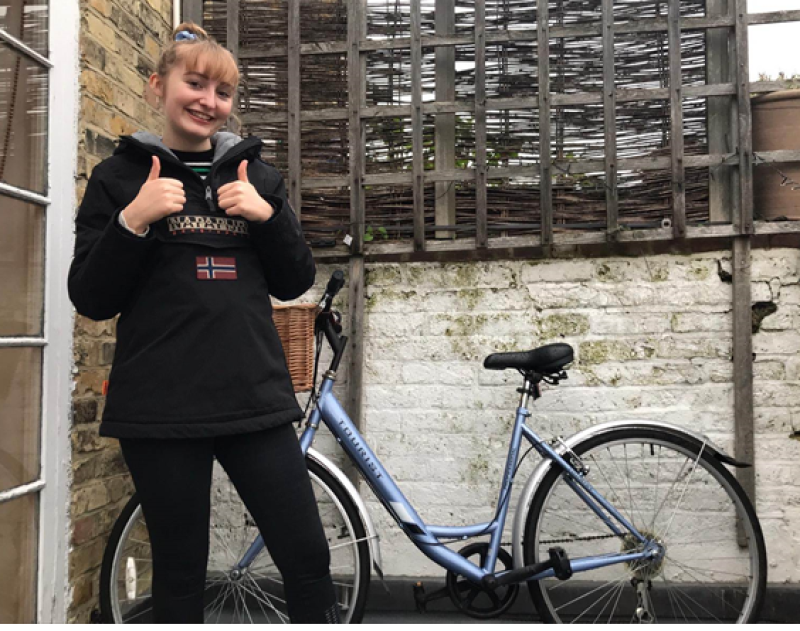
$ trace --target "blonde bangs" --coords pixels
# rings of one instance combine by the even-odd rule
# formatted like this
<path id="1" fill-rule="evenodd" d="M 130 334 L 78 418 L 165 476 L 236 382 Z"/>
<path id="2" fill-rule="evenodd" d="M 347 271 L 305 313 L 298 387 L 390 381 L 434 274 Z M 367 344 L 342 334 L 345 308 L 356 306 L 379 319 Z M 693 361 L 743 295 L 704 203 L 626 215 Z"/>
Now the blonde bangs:
<path id="1" fill-rule="evenodd" d="M 210 42 L 194 42 L 190 45 L 178 46 L 176 51 L 179 59 L 184 65 L 187 71 L 201 73 L 213 80 L 230 85 L 234 88 L 238 86 L 240 75 L 238 68 L 230 52 L 218 45 Z"/>

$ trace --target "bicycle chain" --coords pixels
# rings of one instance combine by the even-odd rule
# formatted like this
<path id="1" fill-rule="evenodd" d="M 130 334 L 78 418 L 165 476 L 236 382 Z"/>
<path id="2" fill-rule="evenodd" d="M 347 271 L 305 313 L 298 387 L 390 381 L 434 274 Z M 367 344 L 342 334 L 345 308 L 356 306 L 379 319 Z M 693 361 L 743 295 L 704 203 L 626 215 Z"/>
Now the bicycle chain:
<path id="1" fill-rule="evenodd" d="M 613 538 L 620 538 L 625 535 L 619 534 L 609 534 L 607 535 L 600 535 L 581 537 L 541 541 L 540 544 L 546 544 L 569 543 L 579 541 L 589 541 Z M 510 546 L 513 544 L 509 542 L 502 542 L 501 546 Z"/>

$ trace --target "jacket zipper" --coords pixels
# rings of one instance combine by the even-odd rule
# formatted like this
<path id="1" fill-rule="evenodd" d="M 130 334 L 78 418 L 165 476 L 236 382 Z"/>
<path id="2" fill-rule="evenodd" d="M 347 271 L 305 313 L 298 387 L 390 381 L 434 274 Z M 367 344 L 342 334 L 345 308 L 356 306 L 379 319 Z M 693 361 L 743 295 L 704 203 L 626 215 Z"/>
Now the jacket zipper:
<path id="1" fill-rule="evenodd" d="M 209 207 L 212 213 L 217 211 L 214 204 L 213 199 L 212 189 L 210 185 L 208 185 L 205 190 L 205 198 Z"/>
<path id="2" fill-rule="evenodd" d="M 212 213 L 217 212 L 214 201 L 213 192 L 211 185 L 213 178 L 218 168 L 237 157 L 249 149 L 252 145 L 241 148 L 246 144 L 248 139 L 245 139 L 224 156 L 219 162 L 213 164 L 206 180 L 193 170 L 175 157 L 164 151 L 158 152 L 159 157 L 163 157 L 187 170 L 202 183 L 205 188 L 205 199 Z M 152 145 L 148 145 L 130 136 L 126 137 L 151 153 L 155 153 L 155 149 Z"/>

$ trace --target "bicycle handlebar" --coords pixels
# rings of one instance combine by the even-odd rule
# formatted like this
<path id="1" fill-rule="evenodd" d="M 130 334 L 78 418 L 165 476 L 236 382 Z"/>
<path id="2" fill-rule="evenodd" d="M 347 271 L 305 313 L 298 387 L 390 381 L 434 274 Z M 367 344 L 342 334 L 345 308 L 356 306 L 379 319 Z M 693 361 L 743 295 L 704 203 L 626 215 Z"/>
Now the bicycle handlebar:
<path id="1" fill-rule="evenodd" d="M 333 273 L 327 285 L 323 296 L 320 303 L 324 311 L 329 311 L 333 300 L 344 285 L 344 273 L 340 270 L 333 271 Z"/>
<path id="2" fill-rule="evenodd" d="M 325 293 L 333 297 L 339 292 L 344 285 L 344 274 L 341 270 L 337 270 L 333 272 L 333 273 L 327 285 Z"/>

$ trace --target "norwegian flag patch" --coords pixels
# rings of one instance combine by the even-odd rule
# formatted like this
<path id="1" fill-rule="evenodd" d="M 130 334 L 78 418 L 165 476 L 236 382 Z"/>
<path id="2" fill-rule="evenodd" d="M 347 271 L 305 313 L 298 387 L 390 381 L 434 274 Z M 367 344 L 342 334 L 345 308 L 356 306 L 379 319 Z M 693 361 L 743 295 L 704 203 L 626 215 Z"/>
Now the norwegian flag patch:
<path id="1" fill-rule="evenodd" d="M 197 279 L 204 280 L 237 280 L 236 258 L 232 257 L 196 257 L 196 261 Z"/>

